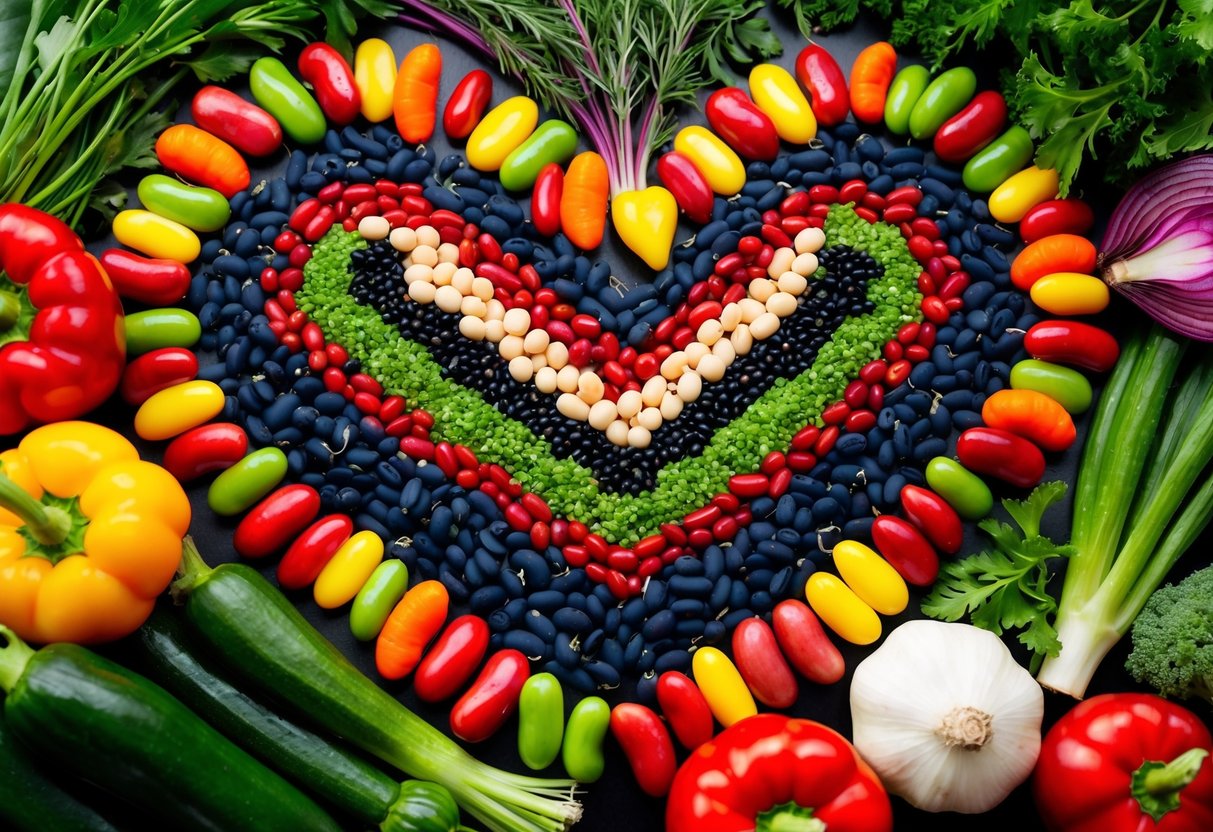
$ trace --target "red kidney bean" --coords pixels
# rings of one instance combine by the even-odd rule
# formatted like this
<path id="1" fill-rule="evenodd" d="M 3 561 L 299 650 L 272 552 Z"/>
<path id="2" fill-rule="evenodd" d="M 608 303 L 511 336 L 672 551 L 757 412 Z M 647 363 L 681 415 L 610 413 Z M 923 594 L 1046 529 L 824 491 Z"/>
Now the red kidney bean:
<path id="1" fill-rule="evenodd" d="M 315 521 L 292 542 L 276 568 L 279 585 L 288 590 L 304 588 L 314 582 L 327 563 L 353 533 L 353 521 L 345 514 L 329 514 Z"/>
<path id="2" fill-rule="evenodd" d="M 198 370 L 198 359 L 190 349 L 167 347 L 146 353 L 130 361 L 124 370 L 120 383 L 120 392 L 123 400 L 137 407 L 157 392 L 196 378 Z"/>
<path id="3" fill-rule="evenodd" d="M 516 649 L 502 649 L 490 658 L 468 690 L 457 701 L 450 712 L 450 726 L 455 735 L 466 742 L 480 742 L 490 738 L 516 710 L 523 685 L 529 676 L 529 665 L 526 656 Z"/>
<path id="4" fill-rule="evenodd" d="M 297 65 L 301 78 L 312 86 L 317 102 L 327 118 L 341 127 L 352 123 L 359 113 L 361 102 L 360 93 L 355 83 L 353 71 L 347 61 L 334 47 L 322 42 L 313 42 L 306 46 L 299 55 Z"/>
<path id="5" fill-rule="evenodd" d="M 443 115 L 443 128 L 449 138 L 457 140 L 467 138 L 479 123 L 487 108 L 492 96 L 493 84 L 491 76 L 485 70 L 477 69 L 466 74 L 457 85 L 448 99 Z"/>
<path id="6" fill-rule="evenodd" d="M 646 706 L 635 703 L 621 703 L 612 709 L 610 720 L 611 731 L 623 750 L 630 764 L 635 778 L 642 791 L 652 797 L 664 797 L 668 792 L 677 769 L 677 762 L 673 745 L 668 729 L 657 714 Z"/>
<path id="7" fill-rule="evenodd" d="M 226 141 L 239 150 L 251 156 L 260 157 L 274 152 L 282 145 L 283 135 L 281 127 L 275 118 L 259 106 L 226 89 L 216 86 L 208 85 L 201 88 L 192 99 L 191 112 L 194 123 L 202 129 Z"/>
<path id="8" fill-rule="evenodd" d="M 657 162 L 657 175 L 665 187 L 671 192 L 680 208 L 693 223 L 706 224 L 711 218 L 714 200 L 714 194 L 703 175 L 689 158 L 680 152 L 671 151 L 662 155 Z"/>
<path id="9" fill-rule="evenodd" d="M 157 307 L 174 305 L 184 297 L 188 289 L 191 278 L 190 270 L 185 264 L 171 260 L 145 257 L 125 249 L 111 248 L 102 252 L 99 260 L 121 298 Z"/>
<path id="10" fill-rule="evenodd" d="M 550 162 L 542 168 L 533 187 L 531 202 L 533 224 L 538 232 L 549 237 L 554 236 L 561 228 L 560 214 L 559 210 L 563 192 L 564 174 L 563 168 L 557 162 Z"/>
<path id="11" fill-rule="evenodd" d="M 234 532 L 233 547 L 244 558 L 258 558 L 267 556 L 287 546 L 292 539 L 314 521 L 321 508 L 320 496 L 313 487 L 303 484 L 290 484 L 277 489 L 264 498 L 241 519 Z"/>
<path id="12" fill-rule="evenodd" d="M 780 138 L 770 117 L 757 106 L 744 91 L 737 87 L 725 87 L 712 92 L 704 106 L 704 113 L 713 131 L 741 156 L 754 160 L 772 161 L 780 150 Z"/>
<path id="13" fill-rule="evenodd" d="M 833 126 L 845 120 L 850 110 L 849 96 L 845 74 L 831 53 L 819 45 L 810 43 L 799 54 L 795 62 L 795 73 L 799 82 L 811 96 L 811 109 L 818 122 L 826 126 Z"/>
<path id="14" fill-rule="evenodd" d="M 1047 320 L 1038 323 L 1029 329 L 1024 338 L 1024 348 L 1035 359 L 1072 365 L 1096 372 L 1105 372 L 1114 365 L 1119 355 L 1119 346 L 1114 337 L 1101 328 L 1080 322 L 1063 320 Z"/>
<path id="15" fill-rule="evenodd" d="M 1085 235 L 1094 224 L 1094 212 L 1086 202 L 1073 198 L 1050 200 L 1040 203 L 1029 210 L 1019 222 L 1019 232 L 1025 244 L 1030 243 L 1047 236 L 1064 233 Z"/>
<path id="16" fill-rule="evenodd" d="M 817 617 L 807 605 L 795 599 L 787 599 L 777 604 L 772 614 L 772 621 L 775 637 L 788 661 L 808 680 L 817 684 L 832 684 L 840 680 L 845 673 L 845 661 L 841 653 L 829 638 Z"/>
<path id="17" fill-rule="evenodd" d="M 874 546 L 906 582 L 918 586 L 930 586 L 936 579 L 939 569 L 939 558 L 931 544 L 915 526 L 905 520 L 890 514 L 884 514 L 875 518 L 871 528 Z"/>
<path id="18" fill-rule="evenodd" d="M 479 666 L 487 650 L 490 635 L 487 623 L 476 615 L 467 614 L 456 618 L 450 622 L 434 644 L 428 650 L 418 666 L 414 679 L 414 689 L 418 697 L 426 702 L 435 703 L 453 696 L 467 681 Z"/>
<path id="19" fill-rule="evenodd" d="M 796 680 L 777 643 L 775 635 L 769 625 L 760 618 L 754 617 L 743 621 L 735 628 L 732 639 L 733 657 L 741 676 L 757 700 L 771 707 L 780 709 L 789 707 L 795 703 L 799 692 Z"/>
<path id="20" fill-rule="evenodd" d="M 942 124 L 934 138 L 934 150 L 942 160 L 955 163 L 966 161 L 1001 134 L 1006 124 L 1007 108 L 1005 98 L 997 91 L 987 90 L 978 94 L 961 110 Z"/>
<path id="21" fill-rule="evenodd" d="M 710 740 L 714 734 L 714 721 L 709 705 L 696 683 L 685 674 L 675 671 L 667 671 L 658 678 L 656 686 L 656 695 L 662 714 L 669 723 L 674 735 L 685 748 L 692 751 Z"/>
<path id="22" fill-rule="evenodd" d="M 959 551 L 963 538 L 963 526 L 959 515 L 941 496 L 930 490 L 916 485 L 906 485 L 900 492 L 901 504 L 907 518 L 917 529 L 923 533 L 934 546 L 948 554 L 954 554 Z"/>
<path id="23" fill-rule="evenodd" d="M 975 427 L 966 430 L 958 437 L 956 451 L 960 463 L 973 472 L 997 478 L 1017 487 L 1030 488 L 1038 484 L 1044 473 L 1045 463 L 1043 454 L 1037 446 L 1028 440 L 1003 430 L 983 427 Z"/>
<path id="24" fill-rule="evenodd" d="M 244 457 L 248 448 L 248 438 L 241 426 L 231 423 L 208 423 L 194 428 L 174 438 L 166 448 L 162 462 L 163 467 L 180 482 L 187 482 L 212 472 L 229 468 Z"/>

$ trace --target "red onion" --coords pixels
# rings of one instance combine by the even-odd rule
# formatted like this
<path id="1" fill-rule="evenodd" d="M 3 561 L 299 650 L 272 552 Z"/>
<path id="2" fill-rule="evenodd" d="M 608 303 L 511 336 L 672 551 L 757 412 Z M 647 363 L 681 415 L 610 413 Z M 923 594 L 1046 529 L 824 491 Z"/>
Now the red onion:
<path id="1" fill-rule="evenodd" d="M 1213 342 L 1213 154 L 1203 154 L 1173 162 L 1144 177 L 1129 190 L 1113 212 L 1100 247 L 1098 267 L 1104 280 L 1163 326 L 1196 340 Z"/>

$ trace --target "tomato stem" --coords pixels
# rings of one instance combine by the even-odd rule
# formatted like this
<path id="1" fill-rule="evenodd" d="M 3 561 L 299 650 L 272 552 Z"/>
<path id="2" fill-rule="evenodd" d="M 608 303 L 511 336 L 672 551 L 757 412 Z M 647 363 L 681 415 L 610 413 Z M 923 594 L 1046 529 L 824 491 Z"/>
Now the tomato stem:
<path id="1" fill-rule="evenodd" d="M 0 471 L 0 506 L 15 514 L 22 520 L 26 530 L 35 541 L 49 547 L 54 547 L 66 540 L 73 526 L 73 519 L 69 512 L 57 507 L 45 505 L 33 497 L 7 476 Z"/>

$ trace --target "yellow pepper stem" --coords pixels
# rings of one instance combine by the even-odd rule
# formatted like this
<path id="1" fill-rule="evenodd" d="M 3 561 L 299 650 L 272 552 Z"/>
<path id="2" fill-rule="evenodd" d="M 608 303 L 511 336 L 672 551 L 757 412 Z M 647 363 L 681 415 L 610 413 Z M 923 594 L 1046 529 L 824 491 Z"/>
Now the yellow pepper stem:
<path id="1" fill-rule="evenodd" d="M 15 325 L 20 315 L 20 303 L 16 294 L 5 291 L 0 291 L 0 333 L 4 333 Z"/>
<path id="2" fill-rule="evenodd" d="M 31 536 L 42 545 L 55 546 L 61 543 L 68 537 L 73 525 L 72 516 L 66 511 L 57 507 L 44 505 L 31 496 L 7 476 L 0 472 L 0 506 L 21 518 Z"/>

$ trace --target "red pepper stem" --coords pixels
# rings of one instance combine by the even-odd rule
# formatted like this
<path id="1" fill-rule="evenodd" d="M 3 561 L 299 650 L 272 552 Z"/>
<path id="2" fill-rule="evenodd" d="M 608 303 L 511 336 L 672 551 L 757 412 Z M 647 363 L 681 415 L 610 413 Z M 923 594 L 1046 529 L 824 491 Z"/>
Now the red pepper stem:
<path id="1" fill-rule="evenodd" d="M 1146 761 L 1132 774 L 1131 793 L 1138 802 L 1143 813 L 1150 815 L 1157 824 L 1164 815 L 1180 807 L 1180 792 L 1195 779 L 1209 753 L 1207 749 L 1197 747 L 1185 752 L 1169 762 Z"/>
<path id="2" fill-rule="evenodd" d="M 7 291 L 0 291 L 0 334 L 12 328 L 16 323 L 20 314 L 20 303 L 18 297 L 15 293 Z"/>
<path id="3" fill-rule="evenodd" d="M 756 819 L 755 832 L 826 832 L 827 824 L 819 818 L 814 817 L 812 809 L 789 802 L 774 807 L 758 815 Z"/>
<path id="4" fill-rule="evenodd" d="M 16 686 L 35 651 L 17 637 L 13 631 L 4 625 L 0 625 L 0 691 L 8 693 Z"/>
<path id="5" fill-rule="evenodd" d="M 0 472 L 0 505 L 20 518 L 31 536 L 39 543 L 46 546 L 56 546 L 66 540 L 73 526 L 73 520 L 70 513 L 57 507 L 44 505 L 29 494 L 6 475 Z"/>

